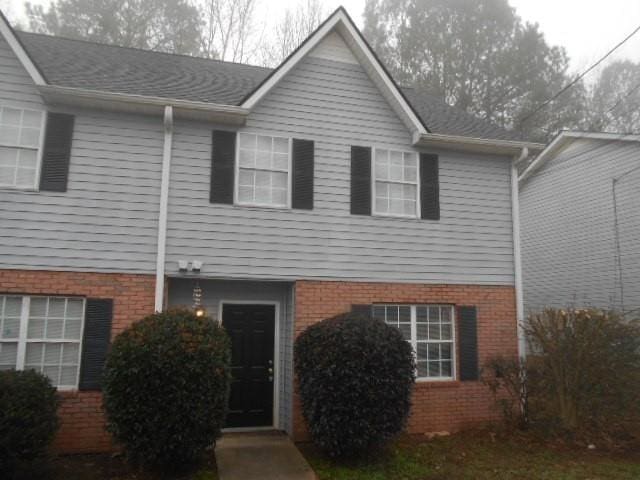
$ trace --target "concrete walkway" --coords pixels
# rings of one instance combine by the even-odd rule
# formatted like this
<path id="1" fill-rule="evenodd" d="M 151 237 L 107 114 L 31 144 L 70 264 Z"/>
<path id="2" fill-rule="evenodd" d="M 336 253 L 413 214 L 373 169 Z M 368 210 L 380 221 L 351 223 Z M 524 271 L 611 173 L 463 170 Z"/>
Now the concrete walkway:
<path id="1" fill-rule="evenodd" d="M 288 436 L 279 432 L 259 432 L 255 433 L 227 433 L 218 441 L 215 450 L 219 480 L 316 480 L 316 476 L 306 460 L 298 450 Z"/>

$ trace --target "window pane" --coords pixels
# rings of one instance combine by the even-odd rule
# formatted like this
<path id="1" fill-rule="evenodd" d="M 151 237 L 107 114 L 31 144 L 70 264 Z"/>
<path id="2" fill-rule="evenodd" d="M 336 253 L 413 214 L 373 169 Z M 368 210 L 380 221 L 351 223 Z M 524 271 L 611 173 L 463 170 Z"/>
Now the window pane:
<path id="1" fill-rule="evenodd" d="M 428 373 L 428 366 L 427 362 L 418 362 L 417 365 L 417 376 L 420 377 L 424 378 L 429 376 Z"/>
<path id="2" fill-rule="evenodd" d="M 43 373 L 47 376 L 48 376 L 53 386 L 58 386 L 59 384 L 59 380 L 60 367 L 61 366 L 58 365 L 54 366 L 46 366 L 42 369 L 42 373 Z"/>
<path id="3" fill-rule="evenodd" d="M 30 317 L 46 317 L 47 313 L 47 309 L 48 299 L 45 297 L 32 297 L 30 303 Z"/>
<path id="4" fill-rule="evenodd" d="M 451 340 L 452 338 L 452 325 L 450 324 L 442 324 L 441 327 L 441 338 L 444 340 Z"/>
<path id="5" fill-rule="evenodd" d="M 410 322 L 411 318 L 411 308 L 408 306 L 403 306 L 399 307 L 399 321 L 402 322 Z"/>
<path id="6" fill-rule="evenodd" d="M 417 360 L 427 360 L 428 356 L 428 352 L 429 344 L 427 343 L 419 343 L 421 342 L 417 343 L 417 350 L 416 354 L 417 356 Z"/>
<path id="7" fill-rule="evenodd" d="M 0 143 L 10 145 L 18 145 L 20 128 L 16 127 L 3 125 L 0 128 Z"/>
<path id="8" fill-rule="evenodd" d="M 378 320 L 385 321 L 386 317 L 385 312 L 385 307 L 381 306 L 374 306 L 373 309 L 373 317 Z"/>
<path id="9" fill-rule="evenodd" d="M 22 127 L 20 135 L 20 145 L 27 147 L 32 147 L 36 148 L 39 146 L 40 136 L 40 130 L 35 128 Z"/>
<path id="10" fill-rule="evenodd" d="M 401 323 L 400 325 L 399 323 L 399 328 L 402 334 L 404 339 L 410 341 L 411 339 L 411 324 L 409 323 Z"/>
<path id="11" fill-rule="evenodd" d="M 40 339 L 44 338 L 45 334 L 44 335 L 45 329 L 45 319 L 37 318 L 30 318 L 28 322 L 28 326 L 27 335 L 29 339 Z"/>
<path id="12" fill-rule="evenodd" d="M 72 318 L 77 318 L 81 319 L 83 316 L 83 300 L 79 299 L 68 299 L 67 304 L 67 308 L 66 315 L 67 319 Z"/>
<path id="13" fill-rule="evenodd" d="M 288 168 L 288 155 L 285 153 L 274 153 L 273 158 L 273 168 L 279 170 L 287 170 Z"/>
<path id="14" fill-rule="evenodd" d="M 17 163 L 17 155 L 19 149 L 13 148 L 4 147 L 0 147 L 0 166 L 4 166 L 15 167 Z"/>
<path id="15" fill-rule="evenodd" d="M 452 375 L 452 362 L 450 361 L 442 361 L 441 364 L 441 370 L 442 368 L 441 375 L 444 377 L 451 377 Z"/>
<path id="16" fill-rule="evenodd" d="M 286 158 L 289 148 L 289 143 L 288 139 L 276 137 L 275 139 L 274 137 L 274 150 L 275 152 L 284 153 Z"/>
<path id="17" fill-rule="evenodd" d="M 438 360 L 440 359 L 440 355 L 439 344 L 434 343 L 430 343 L 429 345 L 428 343 L 428 360 Z"/>
<path id="18" fill-rule="evenodd" d="M 273 143 L 272 137 L 262 136 L 258 136 L 257 139 L 257 150 L 260 151 L 265 151 L 270 153 L 272 150 L 272 141 Z"/>
<path id="19" fill-rule="evenodd" d="M 44 365 L 57 365 L 61 363 L 62 344 L 58 343 L 50 343 L 48 344 L 44 344 L 44 356 L 43 361 Z"/>
<path id="20" fill-rule="evenodd" d="M 23 188 L 31 187 L 35 187 L 35 182 L 36 170 L 30 168 L 24 169 L 26 168 L 18 168 L 16 174 L 15 181 L 15 185 L 19 187 L 25 187 Z"/>
<path id="21" fill-rule="evenodd" d="M 418 340 L 428 340 L 428 325 L 424 323 L 417 323 L 416 328 L 417 341 Z"/>
<path id="22" fill-rule="evenodd" d="M 65 313 L 66 299 L 61 298 L 49 297 L 48 317 L 64 318 Z"/>
<path id="23" fill-rule="evenodd" d="M 277 188 L 272 190 L 272 200 L 274 205 L 278 205 L 285 206 L 287 203 L 287 190 Z"/>
<path id="24" fill-rule="evenodd" d="M 62 386 L 74 386 L 77 384 L 78 370 L 78 365 L 72 366 L 61 366 L 60 380 L 59 385 Z"/>
<path id="25" fill-rule="evenodd" d="M 17 353 L 17 343 L 0 342 L 0 370 L 4 370 L 13 369 L 16 367 Z"/>
<path id="26" fill-rule="evenodd" d="M 0 338 L 5 339 L 16 339 L 19 337 L 20 319 L 19 317 L 4 317 L 2 325 L 2 330 L 0 333 Z"/>
<path id="27" fill-rule="evenodd" d="M 75 343 L 69 343 L 63 345 L 62 363 L 67 364 L 77 364 L 79 359 L 79 344 Z"/>
<path id="28" fill-rule="evenodd" d="M 238 190 L 238 200 L 241 202 L 249 202 L 249 203 L 254 201 L 253 194 L 253 189 L 252 187 L 248 187 L 240 186 Z"/>
<path id="29" fill-rule="evenodd" d="M 239 177 L 238 181 L 240 186 L 249 186 L 253 187 L 255 180 L 255 171 L 251 170 L 243 169 L 239 169 Z"/>
<path id="30" fill-rule="evenodd" d="M 239 151 L 239 166 L 242 167 L 251 167 L 251 168 L 255 166 L 255 151 L 251 150 L 241 149 Z"/>
<path id="31" fill-rule="evenodd" d="M 271 185 L 271 173 L 267 171 L 256 171 L 255 174 L 255 185 L 258 187 L 270 187 Z"/>
<path id="32" fill-rule="evenodd" d="M 39 369 L 41 365 L 44 351 L 44 344 L 40 343 L 28 343 L 26 346 L 26 350 L 25 365 L 33 367 L 34 366 Z"/>
<path id="33" fill-rule="evenodd" d="M 450 343 L 444 343 L 440 344 L 440 358 L 444 360 L 448 360 L 452 359 L 452 347 Z"/>
<path id="34" fill-rule="evenodd" d="M 434 361 L 429 361 L 428 364 L 428 376 L 431 377 L 439 377 L 440 375 L 440 362 Z"/>
<path id="35" fill-rule="evenodd" d="M 29 110 L 24 110 L 22 118 L 22 125 L 25 127 L 35 127 L 40 129 L 42 124 L 42 112 L 35 111 Z"/>
<path id="36" fill-rule="evenodd" d="M 64 339 L 78 340 L 80 339 L 82 324 L 82 320 L 79 318 L 75 319 L 71 318 L 67 318 L 65 322 L 64 331 Z"/>
<path id="37" fill-rule="evenodd" d="M 271 169 L 271 153 L 268 151 L 262 151 L 258 150 L 256 153 L 256 168 L 267 169 Z"/>
<path id="38" fill-rule="evenodd" d="M 271 203 L 271 190 L 269 187 L 265 188 L 260 188 L 256 187 L 255 192 L 255 202 L 261 204 L 267 204 Z"/>
<path id="39" fill-rule="evenodd" d="M 240 139 L 240 145 L 239 143 L 240 148 L 246 148 L 252 150 L 254 150 L 256 146 L 256 135 L 244 133 L 241 133 L 239 137 Z"/>

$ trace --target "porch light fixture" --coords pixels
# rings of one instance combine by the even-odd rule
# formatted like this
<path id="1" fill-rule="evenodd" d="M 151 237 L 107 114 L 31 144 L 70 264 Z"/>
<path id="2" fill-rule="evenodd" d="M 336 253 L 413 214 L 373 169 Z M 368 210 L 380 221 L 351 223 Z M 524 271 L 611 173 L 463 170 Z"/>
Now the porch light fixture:
<path id="1" fill-rule="evenodd" d="M 201 317 L 205 315 L 205 310 L 201 303 L 202 297 L 202 290 L 197 280 L 194 285 L 192 296 L 193 298 L 193 308 L 197 317 Z"/>

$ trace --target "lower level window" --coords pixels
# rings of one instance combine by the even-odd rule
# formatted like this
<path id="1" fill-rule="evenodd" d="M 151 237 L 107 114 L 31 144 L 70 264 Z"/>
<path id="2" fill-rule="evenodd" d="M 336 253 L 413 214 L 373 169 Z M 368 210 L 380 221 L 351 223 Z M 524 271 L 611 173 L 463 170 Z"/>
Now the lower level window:
<path id="1" fill-rule="evenodd" d="M 56 297 L 0 295 L 0 370 L 13 369 L 34 369 L 48 376 L 53 385 L 61 389 L 77 389 L 79 374 L 81 342 L 85 305 L 84 299 L 75 297 Z"/>
<path id="2" fill-rule="evenodd" d="M 412 346 L 416 356 L 417 370 L 417 379 L 450 380 L 455 377 L 454 324 L 454 315 L 453 306 L 449 305 L 373 305 L 373 316 L 399 329 L 403 336 Z"/>

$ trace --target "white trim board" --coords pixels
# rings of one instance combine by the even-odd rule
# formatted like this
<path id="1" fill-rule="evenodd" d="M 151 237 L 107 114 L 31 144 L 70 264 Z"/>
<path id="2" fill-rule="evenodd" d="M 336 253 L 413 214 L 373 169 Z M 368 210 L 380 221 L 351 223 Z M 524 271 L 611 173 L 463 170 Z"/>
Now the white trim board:
<path id="1" fill-rule="evenodd" d="M 271 426 L 247 427 L 223 429 L 228 432 L 237 431 L 242 431 L 267 430 L 280 429 L 280 414 L 279 416 L 280 400 L 281 374 L 280 369 L 280 312 L 281 310 L 279 301 L 259 300 L 232 300 L 220 299 L 218 306 L 218 315 L 217 322 L 222 325 L 223 318 L 223 309 L 224 305 L 267 305 L 274 306 L 274 347 L 273 374 L 274 378 L 273 385 L 273 421 Z"/>
<path id="2" fill-rule="evenodd" d="M 412 133 L 426 134 L 427 130 L 399 89 L 370 48 L 364 41 L 353 22 L 342 6 L 340 7 L 291 55 L 255 90 L 241 103 L 241 108 L 253 109 L 280 81 L 284 77 L 324 39 L 334 30 L 339 34 L 362 65 L 381 92 Z"/>
<path id="3" fill-rule="evenodd" d="M 563 131 L 554 138 L 548 145 L 526 169 L 518 178 L 519 182 L 523 183 L 552 158 L 556 153 L 569 144 L 577 139 L 597 140 L 606 141 L 631 141 L 640 142 L 640 135 L 619 133 L 593 132 L 567 131 Z"/>
<path id="4" fill-rule="evenodd" d="M 0 32 L 22 65 L 28 73 L 36 85 L 46 85 L 47 83 L 42 75 L 22 45 L 3 13 L 0 10 Z"/>

